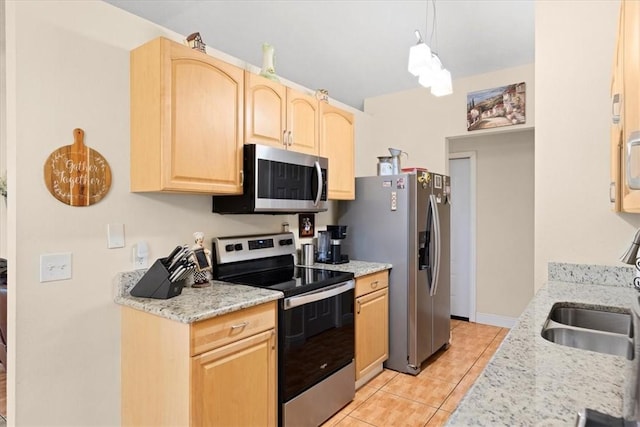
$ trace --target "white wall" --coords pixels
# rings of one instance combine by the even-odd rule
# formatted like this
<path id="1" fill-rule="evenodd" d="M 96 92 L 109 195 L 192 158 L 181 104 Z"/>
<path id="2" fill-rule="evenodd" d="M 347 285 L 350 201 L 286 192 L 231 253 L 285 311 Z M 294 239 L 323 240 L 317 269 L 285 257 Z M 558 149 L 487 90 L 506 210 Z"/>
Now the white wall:
<path id="1" fill-rule="evenodd" d="M 5 176 L 6 172 L 6 105 L 6 96 L 5 83 L 6 79 L 5 72 L 5 48 L 6 44 L 5 37 L 5 2 L 0 0 L 0 177 Z M 4 200 L 0 200 L 0 257 L 6 258 L 7 250 L 7 217 L 6 204 Z"/>
<path id="2" fill-rule="evenodd" d="M 9 313 L 8 412 L 10 423 L 22 425 L 63 425 L 67 426 L 120 425 L 120 329 L 119 306 L 113 303 L 113 279 L 118 272 L 133 269 L 130 257 L 133 244 L 143 239 L 149 243 L 151 260 L 166 255 L 176 244 L 192 242 L 193 231 L 204 231 L 208 237 L 280 230 L 281 222 L 288 219 L 292 231 L 297 232 L 297 216 L 249 215 L 223 216 L 211 213 L 210 196 L 155 194 L 134 194 L 129 192 L 129 50 L 162 34 L 180 41 L 181 37 L 105 3 L 96 1 L 20 1 L 7 3 L 7 162 L 10 185 L 7 243 L 10 266 Z M 85 130 L 85 144 L 103 155 L 110 165 L 113 177 L 111 190 L 103 200 L 90 207 L 69 207 L 50 195 L 44 184 L 42 166 L 51 152 L 72 142 L 72 130 L 77 127 Z M 39 283 L 39 254 L 63 252 L 73 252 L 73 278 L 66 281 Z M 106 249 L 106 226 L 110 223 L 124 223 L 126 248 Z M 332 209 L 316 216 L 316 230 L 334 221 Z M 359 139 L 368 118 L 361 112 L 351 109 L 356 115 L 356 138 Z M 224 58 L 241 66 L 249 66 L 232 58 Z"/>
<path id="3" fill-rule="evenodd" d="M 460 136 L 509 131 L 532 128 L 535 124 L 535 98 L 534 65 L 528 65 L 506 69 L 491 73 L 453 80 L 453 94 L 445 97 L 433 97 L 429 89 L 421 88 L 416 81 L 416 89 L 367 99 L 364 103 L 364 111 L 372 116 L 372 128 L 371 138 L 357 147 L 356 164 L 356 176 L 376 175 L 377 156 L 389 155 L 388 147 L 399 148 L 409 153 L 409 158 L 402 157 L 402 166 L 425 167 L 430 170 L 443 173 L 448 172 L 447 155 L 447 138 Z M 521 125 L 469 132 L 466 128 L 466 93 L 520 82 L 526 82 L 526 123 Z"/>
<path id="4" fill-rule="evenodd" d="M 520 315 L 533 295 L 534 224 L 534 130 L 504 132 L 450 140 L 450 152 L 476 152 L 476 225 L 477 229 L 476 246 L 476 308 L 479 322 L 495 316 L 515 319 Z"/>
<path id="5" fill-rule="evenodd" d="M 535 41 L 536 110 L 535 163 L 536 188 L 535 193 L 535 283 L 538 288 L 546 279 L 548 261 L 611 265 L 623 265 L 617 260 L 630 243 L 640 221 L 640 216 L 632 214 L 615 214 L 610 211 L 609 194 L 609 158 L 610 82 L 619 7 L 619 1 L 537 1 L 535 11 L 536 32 Z"/>
<path id="6" fill-rule="evenodd" d="M 356 176 L 376 175 L 377 156 L 388 154 L 388 147 L 400 148 L 410 154 L 408 159 L 402 157 L 402 165 L 424 167 L 433 171 L 448 173 L 449 141 L 455 140 L 455 151 L 478 150 L 478 174 L 481 167 L 490 171 L 478 179 L 477 282 L 476 312 L 484 322 L 499 319 L 497 324 L 506 324 L 519 315 L 532 295 L 533 245 L 532 217 L 533 213 L 533 148 L 531 140 L 535 122 L 535 97 L 534 64 L 453 80 L 453 95 L 442 97 L 433 97 L 428 89 L 418 87 L 413 90 L 366 99 L 364 111 L 372 116 L 372 137 L 356 147 Z M 504 127 L 488 130 L 466 131 L 466 117 L 467 93 L 511 84 L 526 82 L 526 124 Z M 521 230 L 518 234 L 528 236 L 530 243 L 523 252 L 523 257 L 513 262 L 500 259 L 506 253 L 494 247 L 499 239 L 491 237 L 504 219 L 516 229 L 516 210 L 527 217 L 529 228 Z M 516 173 L 519 169 L 512 164 L 501 166 L 500 161 L 515 161 L 528 172 L 521 177 L 528 179 L 528 189 L 522 196 L 523 204 L 506 209 L 510 199 L 501 197 L 503 191 L 508 194 L 519 180 L 509 180 L 499 189 L 500 172 L 508 176 Z M 500 244 L 508 248 L 507 253 L 512 255 L 516 240 L 504 235 Z M 519 141 L 524 138 L 530 142 L 515 143 L 514 159 L 505 156 L 510 140 Z M 484 141 L 475 148 L 475 140 Z M 501 211 L 498 217 L 492 211 Z M 481 188 L 485 183 L 489 188 Z"/>

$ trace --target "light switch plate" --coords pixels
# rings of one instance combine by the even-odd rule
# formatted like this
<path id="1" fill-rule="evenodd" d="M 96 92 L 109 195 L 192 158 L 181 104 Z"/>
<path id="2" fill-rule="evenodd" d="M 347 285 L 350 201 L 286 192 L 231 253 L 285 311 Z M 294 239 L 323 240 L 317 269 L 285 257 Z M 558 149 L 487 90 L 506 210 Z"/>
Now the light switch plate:
<path id="1" fill-rule="evenodd" d="M 71 279 L 72 275 L 72 253 L 68 252 L 69 253 L 44 254 L 40 255 L 40 282 L 58 281 Z"/>
<path id="2" fill-rule="evenodd" d="M 121 248 L 125 246 L 124 231 L 124 224 L 118 223 L 114 223 L 112 224 L 108 224 L 107 227 L 108 248 Z"/>

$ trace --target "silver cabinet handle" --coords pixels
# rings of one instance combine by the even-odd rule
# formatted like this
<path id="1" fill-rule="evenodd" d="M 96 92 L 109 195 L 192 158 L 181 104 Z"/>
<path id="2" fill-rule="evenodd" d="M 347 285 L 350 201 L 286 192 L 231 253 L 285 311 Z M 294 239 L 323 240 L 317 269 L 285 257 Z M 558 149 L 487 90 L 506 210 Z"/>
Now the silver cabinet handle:
<path id="1" fill-rule="evenodd" d="M 636 176 L 632 176 L 631 171 L 631 154 L 634 147 L 640 146 L 640 131 L 634 131 L 630 134 L 626 144 L 626 176 L 627 186 L 631 189 L 636 190 L 640 189 L 640 177 Z"/>
<path id="2" fill-rule="evenodd" d="M 283 132 L 282 143 L 285 147 L 288 145 L 287 138 L 287 131 L 286 128 Z"/>
<path id="3" fill-rule="evenodd" d="M 292 131 L 288 131 L 288 145 L 291 146 L 293 145 Z"/>
<path id="4" fill-rule="evenodd" d="M 244 183 L 244 172 L 242 169 L 240 172 L 240 185 L 243 185 Z"/>
<path id="5" fill-rule="evenodd" d="M 617 125 L 620 121 L 620 94 L 617 93 L 613 95 L 612 100 L 612 123 Z"/>
<path id="6" fill-rule="evenodd" d="M 611 182 L 609 191 L 610 201 L 611 203 L 615 203 L 616 199 L 616 194 L 615 187 L 616 189 L 616 184 L 615 182 Z"/>
<path id="7" fill-rule="evenodd" d="M 231 327 L 232 330 L 244 328 L 249 325 L 249 322 L 246 321 L 241 323 L 233 325 Z"/>

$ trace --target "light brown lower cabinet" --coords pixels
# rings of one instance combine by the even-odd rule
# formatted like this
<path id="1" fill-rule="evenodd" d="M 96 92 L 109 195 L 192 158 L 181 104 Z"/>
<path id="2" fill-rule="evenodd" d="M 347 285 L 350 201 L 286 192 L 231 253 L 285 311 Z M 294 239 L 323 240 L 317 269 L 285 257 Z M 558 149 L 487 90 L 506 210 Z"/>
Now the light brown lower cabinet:
<path id="1" fill-rule="evenodd" d="M 387 270 L 356 278 L 356 295 L 355 344 L 356 376 L 356 387 L 360 386 L 381 371 L 383 362 L 388 358 L 388 278 L 389 274 Z"/>
<path id="2" fill-rule="evenodd" d="M 152 425 L 157 426 L 275 426 L 277 422 L 276 400 L 277 388 L 276 361 L 276 301 L 191 324 L 184 324 L 127 307 L 122 307 L 122 426 Z"/>

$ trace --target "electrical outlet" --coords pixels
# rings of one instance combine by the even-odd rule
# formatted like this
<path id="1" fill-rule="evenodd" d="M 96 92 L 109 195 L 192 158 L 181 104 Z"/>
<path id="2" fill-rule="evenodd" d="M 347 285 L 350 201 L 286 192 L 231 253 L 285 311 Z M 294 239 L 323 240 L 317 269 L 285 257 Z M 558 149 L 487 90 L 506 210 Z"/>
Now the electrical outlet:
<path id="1" fill-rule="evenodd" d="M 67 280 L 72 278 L 72 253 L 43 254 L 40 257 L 40 282 Z"/>
<path id="2" fill-rule="evenodd" d="M 125 246 L 124 229 L 124 224 L 118 223 L 108 224 L 107 227 L 108 248 L 121 248 Z"/>
<path id="3" fill-rule="evenodd" d="M 134 269 L 143 269 L 148 267 L 148 256 L 149 252 L 147 243 L 144 241 L 142 241 L 133 246 L 133 263 Z"/>

